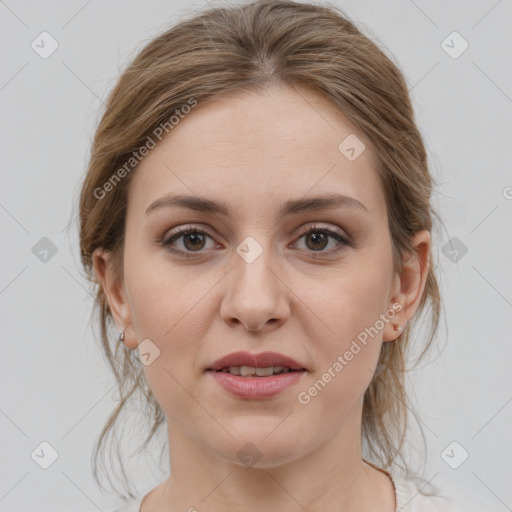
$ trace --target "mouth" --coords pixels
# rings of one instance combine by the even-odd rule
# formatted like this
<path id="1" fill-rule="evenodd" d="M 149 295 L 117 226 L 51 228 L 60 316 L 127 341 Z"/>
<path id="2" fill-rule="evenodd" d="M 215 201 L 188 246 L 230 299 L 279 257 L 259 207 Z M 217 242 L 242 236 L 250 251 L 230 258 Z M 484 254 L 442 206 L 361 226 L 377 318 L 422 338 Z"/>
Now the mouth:
<path id="1" fill-rule="evenodd" d="M 290 388 L 298 383 L 304 374 L 308 373 L 308 369 L 290 357 L 275 352 L 266 352 L 258 354 L 251 354 L 247 352 L 236 352 L 223 357 L 215 362 L 206 370 L 220 386 L 223 390 L 238 398 L 251 399 L 263 399 L 272 397 Z"/>
<path id="2" fill-rule="evenodd" d="M 217 360 L 210 365 L 206 370 L 213 371 L 220 371 L 229 373 L 233 375 L 248 376 L 252 376 L 256 375 L 262 377 L 294 371 L 308 370 L 303 365 L 292 358 L 276 352 L 265 352 L 258 354 L 254 354 L 244 351 L 239 351 L 227 355 Z"/>
<path id="3" fill-rule="evenodd" d="M 261 368 L 243 365 L 245 366 L 234 366 L 224 367 L 219 370 L 208 370 L 210 371 L 214 371 L 218 373 L 228 373 L 231 375 L 240 376 L 245 378 L 254 377 L 261 377 L 261 378 L 284 374 L 291 372 L 298 372 L 305 371 L 305 369 L 292 369 L 288 367 L 279 366 L 259 367 Z"/>

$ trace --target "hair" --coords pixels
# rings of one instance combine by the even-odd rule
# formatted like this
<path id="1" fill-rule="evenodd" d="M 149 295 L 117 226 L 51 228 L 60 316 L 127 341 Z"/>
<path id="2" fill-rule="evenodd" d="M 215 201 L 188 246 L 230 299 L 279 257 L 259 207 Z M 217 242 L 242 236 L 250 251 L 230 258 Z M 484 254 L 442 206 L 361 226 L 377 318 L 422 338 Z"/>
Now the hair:
<path id="1" fill-rule="evenodd" d="M 384 189 L 392 247 L 393 270 L 401 273 L 404 253 L 414 250 L 411 238 L 419 230 L 433 230 L 433 218 L 438 216 L 430 203 L 434 180 L 429 171 L 424 143 L 415 122 L 407 85 L 397 64 L 366 36 L 337 7 L 275 0 L 260 0 L 243 5 L 209 8 L 179 22 L 147 43 L 126 67 L 109 95 L 93 140 L 88 168 L 81 188 L 79 202 L 79 229 L 81 261 L 93 289 L 96 302 L 93 312 L 99 317 L 102 350 L 117 382 L 120 398 L 95 443 L 93 478 L 103 487 L 97 475 L 99 453 L 103 454 L 108 436 L 114 434 L 117 420 L 132 395 L 140 397 L 152 426 L 141 448 L 145 448 L 166 418 L 148 385 L 141 366 L 131 350 L 109 332 L 115 327 L 105 293 L 94 274 L 92 254 L 97 247 L 111 251 L 116 279 L 122 280 L 125 220 L 128 188 L 137 166 L 128 172 L 125 165 L 162 125 L 169 127 L 169 118 L 194 99 L 200 105 L 233 92 L 263 92 L 272 86 L 303 87 L 316 92 L 365 134 L 377 159 L 377 171 Z M 424 291 L 418 310 L 396 341 L 383 344 L 375 373 L 364 395 L 362 422 L 362 440 L 369 459 L 384 468 L 395 465 L 410 474 L 410 469 L 402 453 L 408 427 L 408 409 L 413 411 L 405 380 L 414 327 L 422 315 L 429 315 L 421 333 L 428 332 L 422 345 L 415 335 L 414 346 L 423 349 L 415 362 L 422 360 L 431 346 L 438 328 L 442 305 L 432 252 Z M 117 450 L 118 459 L 125 477 L 122 457 Z"/>

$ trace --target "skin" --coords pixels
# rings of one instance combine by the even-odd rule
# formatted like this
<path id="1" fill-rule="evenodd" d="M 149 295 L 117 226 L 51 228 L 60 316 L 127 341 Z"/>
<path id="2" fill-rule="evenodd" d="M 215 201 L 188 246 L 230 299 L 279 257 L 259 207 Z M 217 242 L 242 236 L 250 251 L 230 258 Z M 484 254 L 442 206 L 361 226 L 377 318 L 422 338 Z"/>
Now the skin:
<path id="1" fill-rule="evenodd" d="M 98 248 L 93 255 L 95 271 L 105 291 L 118 329 L 125 329 L 125 344 L 132 349 L 148 337 L 161 353 L 144 371 L 154 395 L 167 415 L 172 475 L 147 495 L 142 504 L 142 512 L 184 511 L 194 506 L 198 511 L 324 511 L 393 512 L 396 506 L 392 482 L 386 474 L 362 462 L 360 437 L 363 395 L 372 378 L 382 344 L 398 337 L 393 325 L 405 325 L 419 307 L 429 265 L 430 233 L 422 230 L 414 236 L 415 253 L 406 256 L 402 275 L 393 275 L 391 244 L 384 193 L 376 171 L 376 159 L 365 136 L 314 92 L 303 89 L 274 88 L 263 93 L 235 93 L 197 107 L 140 163 L 129 189 L 122 283 L 114 280 L 109 253 Z M 228 395 L 204 370 L 217 358 L 239 349 L 252 352 L 275 351 L 293 357 L 308 369 L 299 384 L 268 400 L 247 400 Z M 350 346 L 353 340 L 396 302 L 404 308 L 305 406 L 297 401 L 298 392 L 307 390 Z M 351 196 L 367 206 L 367 213 L 346 206 L 275 217 L 282 201 L 334 192 Z M 143 213 L 153 201 L 169 193 L 200 195 L 229 204 L 231 216 L 171 207 Z M 208 230 L 208 237 L 199 240 L 185 236 L 175 240 L 173 247 L 193 255 L 189 258 L 174 254 L 157 241 L 170 236 L 175 227 L 190 225 Z M 310 235 L 297 236 L 297 228 L 316 224 L 350 238 L 356 246 L 343 246 L 332 237 L 320 242 Z M 366 150 L 352 162 L 337 149 L 341 141 L 353 133 L 366 144 Z M 248 264 L 235 250 L 248 235 L 254 238 L 264 250 L 256 260 Z M 254 467 L 245 466 L 236 453 L 249 441 L 263 454 Z"/>

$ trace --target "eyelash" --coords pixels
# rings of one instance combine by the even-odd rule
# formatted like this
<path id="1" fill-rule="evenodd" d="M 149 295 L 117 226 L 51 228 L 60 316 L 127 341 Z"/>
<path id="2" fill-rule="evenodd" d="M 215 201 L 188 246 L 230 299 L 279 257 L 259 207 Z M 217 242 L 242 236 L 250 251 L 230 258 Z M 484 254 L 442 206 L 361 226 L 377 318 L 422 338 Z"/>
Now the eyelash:
<path id="1" fill-rule="evenodd" d="M 311 226 L 305 227 L 299 229 L 298 238 L 297 240 L 310 233 L 323 233 L 336 240 L 341 243 L 341 247 L 336 248 L 328 251 L 309 251 L 314 258 L 320 258 L 343 251 L 348 247 L 353 247 L 356 245 L 338 233 L 326 228 L 315 225 Z M 172 235 L 165 240 L 160 242 L 161 245 L 170 251 L 184 257 L 195 257 L 204 251 L 188 252 L 171 248 L 171 244 L 180 238 L 188 234 L 195 233 L 211 237 L 208 232 L 200 228 L 192 226 L 181 227 L 180 225 Z"/>

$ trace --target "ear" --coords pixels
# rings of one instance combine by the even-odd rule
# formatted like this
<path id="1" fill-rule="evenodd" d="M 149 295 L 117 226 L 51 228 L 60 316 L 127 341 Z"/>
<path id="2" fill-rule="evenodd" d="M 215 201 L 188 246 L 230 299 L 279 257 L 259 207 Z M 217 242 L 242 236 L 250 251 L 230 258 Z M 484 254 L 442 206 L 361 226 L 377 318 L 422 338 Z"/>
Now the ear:
<path id="1" fill-rule="evenodd" d="M 125 329 L 124 344 L 130 348 L 137 348 L 137 342 L 131 318 L 131 311 L 124 286 L 124 283 L 115 279 L 114 264 L 112 253 L 101 248 L 99 248 L 93 251 L 92 256 L 93 265 L 96 276 L 104 291 L 106 297 L 115 323 L 119 331 Z"/>
<path id="2" fill-rule="evenodd" d="M 395 276 L 395 284 L 390 306 L 400 304 L 402 308 L 391 321 L 387 322 L 383 332 L 383 342 L 396 340 L 403 331 L 408 321 L 411 319 L 418 308 L 422 298 L 430 265 L 431 236 L 429 230 L 422 230 L 415 233 L 412 239 L 413 251 L 404 255 L 403 269 L 401 275 Z M 396 325 L 403 327 L 402 331 L 397 331 L 393 328 Z"/>

